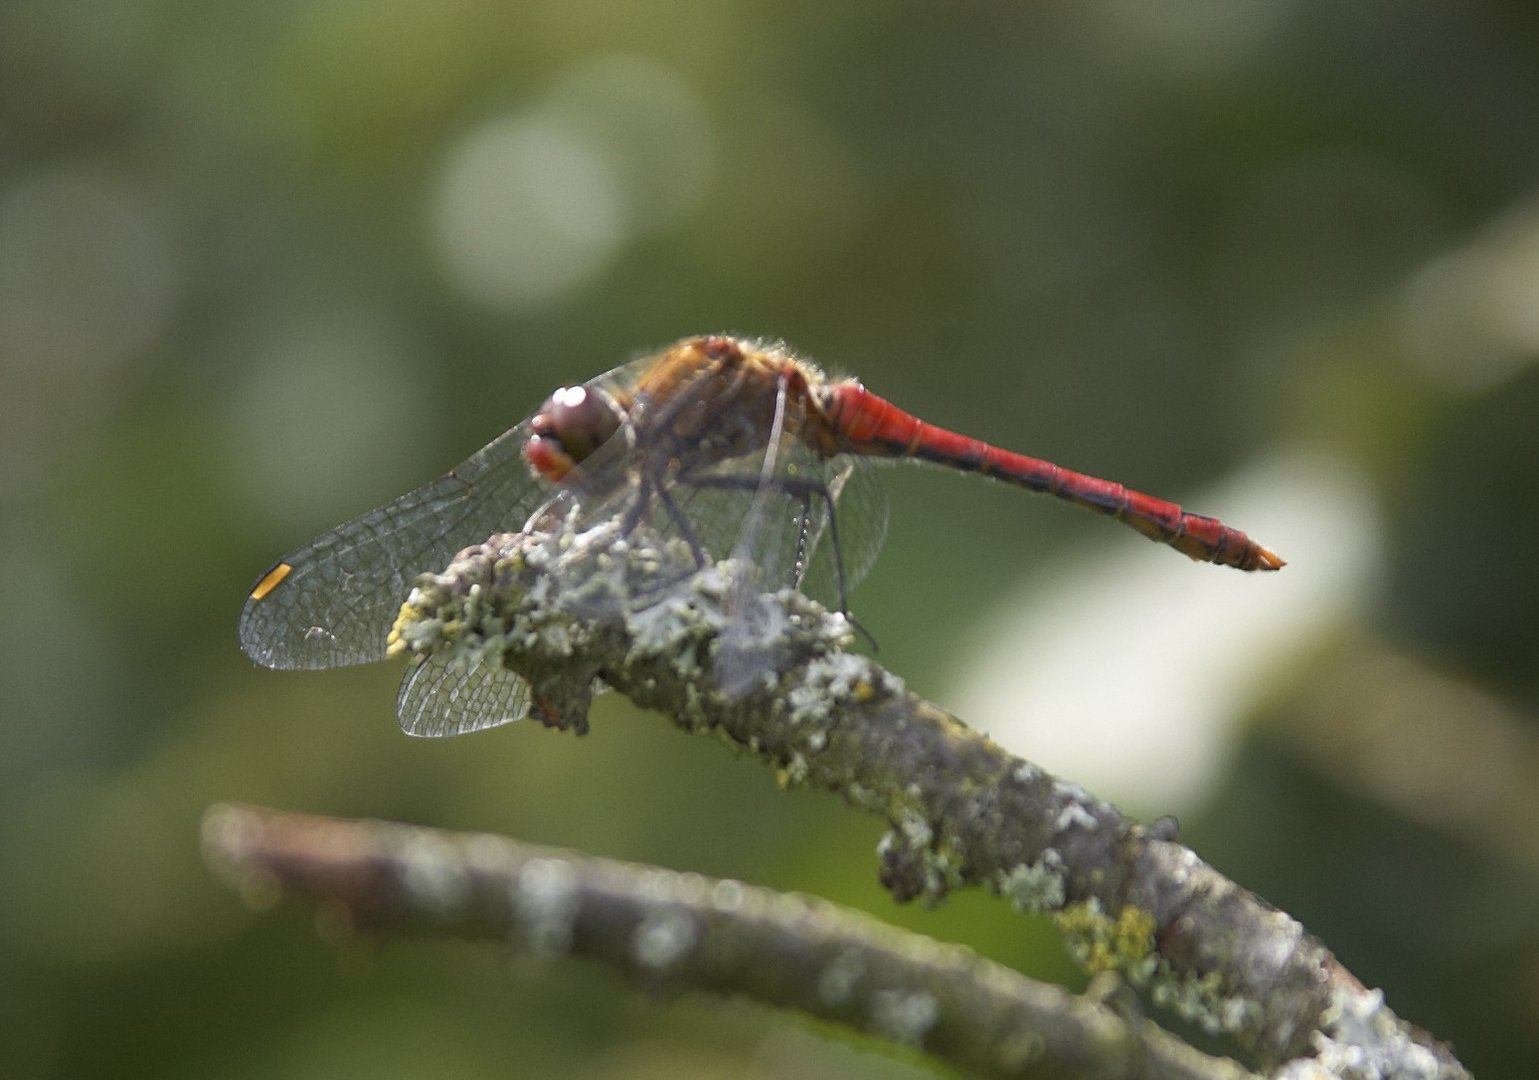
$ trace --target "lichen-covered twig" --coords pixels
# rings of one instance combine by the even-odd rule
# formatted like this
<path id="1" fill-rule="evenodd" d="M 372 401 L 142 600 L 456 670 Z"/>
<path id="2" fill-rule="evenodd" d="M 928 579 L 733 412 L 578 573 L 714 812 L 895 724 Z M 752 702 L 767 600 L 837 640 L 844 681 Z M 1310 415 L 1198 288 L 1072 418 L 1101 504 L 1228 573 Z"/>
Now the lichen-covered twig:
<path id="1" fill-rule="evenodd" d="M 741 994 L 764 1004 L 789 1008 L 924 1053 L 973 1075 L 993 1077 L 1081 1077 L 1102 1080 L 1244 1080 L 1251 1075 L 1230 1060 L 1202 1055 L 1149 1021 L 1035 981 L 962 949 L 882 924 L 867 916 L 812 898 L 525 844 L 504 837 L 460 834 L 384 822 L 336 820 L 224 804 L 205 816 L 204 841 L 208 860 L 241 891 L 254 898 L 288 895 L 340 907 L 359 928 L 373 933 L 411 931 L 504 941 L 541 956 L 580 955 L 618 968 L 649 990 L 668 995 L 689 991 Z"/>
<path id="2" fill-rule="evenodd" d="M 849 623 L 791 590 L 768 596 L 736 584 L 731 563 L 680 577 L 675 560 L 611 527 L 551 538 L 503 535 L 463 554 L 444 574 L 424 576 L 396 629 L 401 651 L 491 657 L 531 679 L 540 719 L 553 726 L 584 729 L 588 691 L 595 678 L 688 730 L 714 734 L 771 764 L 785 782 L 831 789 L 892 825 L 882 845 L 882 881 L 897 898 L 938 900 L 959 886 L 986 886 L 1024 909 L 1056 914 L 1079 960 L 1093 970 L 1118 969 L 1156 1001 L 1250 1049 L 1264 1066 L 1292 1075 L 1459 1078 L 1468 1075 L 1449 1050 L 1400 1020 L 1294 920 L 1221 876 L 1159 828 L 1139 827 L 1106 802 L 1012 755 L 904 687 L 900 679 L 849 650 Z"/>

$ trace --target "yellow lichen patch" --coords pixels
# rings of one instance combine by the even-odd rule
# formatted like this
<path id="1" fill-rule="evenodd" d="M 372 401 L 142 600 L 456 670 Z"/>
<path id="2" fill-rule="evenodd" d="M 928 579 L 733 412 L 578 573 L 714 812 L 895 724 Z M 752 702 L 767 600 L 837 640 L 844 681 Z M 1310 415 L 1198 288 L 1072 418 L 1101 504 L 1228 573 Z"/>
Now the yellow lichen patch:
<path id="1" fill-rule="evenodd" d="M 1114 917 L 1106 916 L 1094 901 L 1069 906 L 1055 916 L 1055 921 L 1068 940 L 1069 948 L 1079 962 L 1091 975 L 1102 971 L 1119 971 L 1131 975 L 1145 974 L 1142 970 L 1153 954 L 1155 922 L 1153 914 L 1133 906 L 1126 906 Z"/>
<path id="2" fill-rule="evenodd" d="M 409 601 L 402 603 L 396 620 L 387 638 L 387 657 L 395 657 L 407 650 L 407 645 L 403 632 L 403 628 L 421 617 L 421 613 L 418 608 Z"/>

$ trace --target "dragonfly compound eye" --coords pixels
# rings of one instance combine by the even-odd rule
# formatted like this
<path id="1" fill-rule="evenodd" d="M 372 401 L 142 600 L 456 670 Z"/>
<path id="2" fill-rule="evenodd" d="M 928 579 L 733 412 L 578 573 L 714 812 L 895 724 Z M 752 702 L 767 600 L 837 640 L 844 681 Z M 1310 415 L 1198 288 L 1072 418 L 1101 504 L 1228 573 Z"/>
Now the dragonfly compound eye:
<path id="1" fill-rule="evenodd" d="M 582 385 L 558 389 L 530 421 L 532 435 L 525 447 L 525 456 L 540 474 L 551 480 L 559 480 L 577 464 L 585 460 L 618 430 L 620 419 L 614 408 L 605 398 Z"/>

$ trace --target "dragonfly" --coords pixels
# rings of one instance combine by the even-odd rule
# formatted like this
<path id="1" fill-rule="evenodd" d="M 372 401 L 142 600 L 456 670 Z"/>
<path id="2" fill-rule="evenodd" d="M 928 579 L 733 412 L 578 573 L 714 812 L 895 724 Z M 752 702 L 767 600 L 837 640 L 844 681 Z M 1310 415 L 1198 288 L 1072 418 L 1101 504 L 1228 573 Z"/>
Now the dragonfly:
<path id="1" fill-rule="evenodd" d="M 679 541 L 697 569 L 730 557 L 756 567 L 758 586 L 799 588 L 849 615 L 848 594 L 868 571 L 886 532 L 886 504 L 869 464 L 906 458 L 988 477 L 1104 514 L 1192 558 L 1245 571 L 1276 571 L 1285 561 L 1241 531 L 1167 501 L 932 425 L 879 396 L 853 378 L 831 378 L 783 344 L 719 335 L 692 336 L 576 385 L 557 389 L 535 412 L 447 473 L 296 548 L 256 579 L 239 620 L 242 648 L 257 664 L 276 669 L 325 669 L 382 660 L 394 621 L 418 574 L 441 568 L 457 553 L 495 534 L 610 522 L 624 535 L 647 530 Z M 397 700 L 398 719 L 409 734 L 454 735 L 518 719 L 529 710 L 530 691 L 518 676 L 494 663 L 465 668 L 427 656 L 407 672 Z"/>

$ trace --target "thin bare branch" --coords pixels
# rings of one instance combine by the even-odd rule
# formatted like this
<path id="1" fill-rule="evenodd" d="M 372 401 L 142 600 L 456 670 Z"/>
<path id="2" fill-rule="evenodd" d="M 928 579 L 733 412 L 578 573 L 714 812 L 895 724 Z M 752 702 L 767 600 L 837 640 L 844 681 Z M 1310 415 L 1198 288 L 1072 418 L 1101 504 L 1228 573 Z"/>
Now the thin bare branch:
<path id="1" fill-rule="evenodd" d="M 358 927 L 373 933 L 399 931 L 490 939 L 550 958 L 579 955 L 615 967 L 652 992 L 669 995 L 692 991 L 747 996 L 763 1004 L 792 1009 L 917 1051 L 978 1076 L 1147 1080 L 1241 1080 L 1253 1076 L 1231 1061 L 1200 1054 L 1146 1019 L 1121 1015 L 1108 1004 L 1036 982 L 959 947 L 944 945 L 814 898 L 530 845 L 502 837 L 453 833 L 384 822 L 337 820 L 227 805 L 212 808 L 204 820 L 205 850 L 210 863 L 248 897 L 293 896 L 344 910 Z"/>

